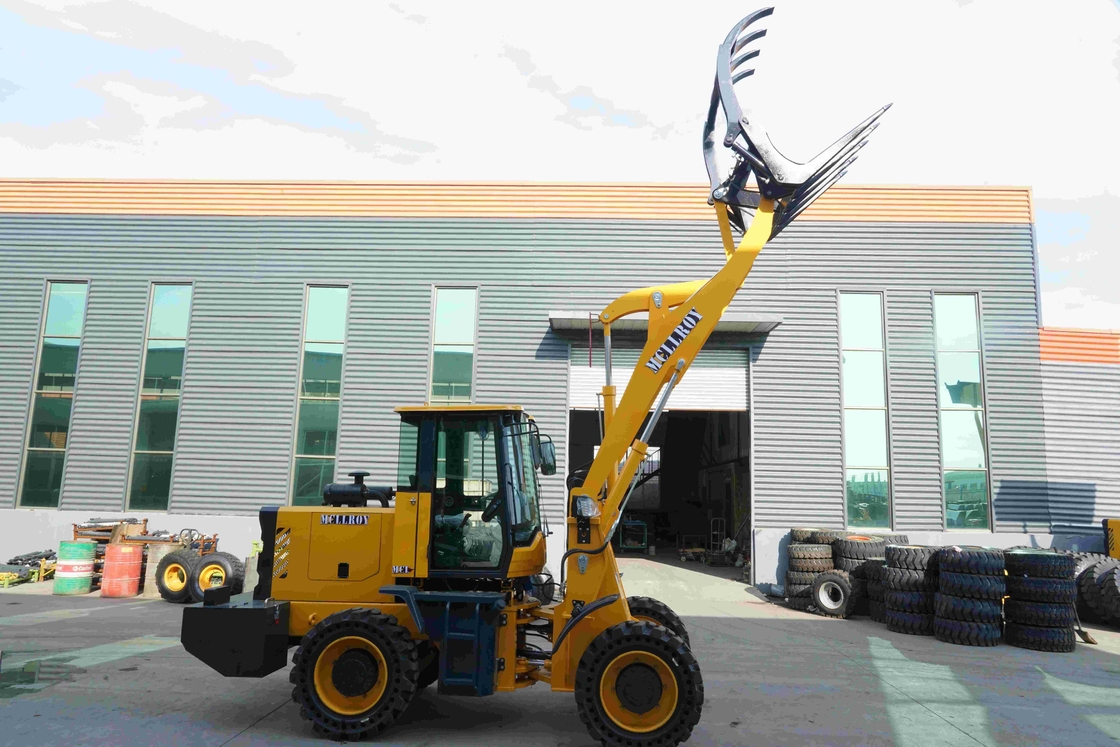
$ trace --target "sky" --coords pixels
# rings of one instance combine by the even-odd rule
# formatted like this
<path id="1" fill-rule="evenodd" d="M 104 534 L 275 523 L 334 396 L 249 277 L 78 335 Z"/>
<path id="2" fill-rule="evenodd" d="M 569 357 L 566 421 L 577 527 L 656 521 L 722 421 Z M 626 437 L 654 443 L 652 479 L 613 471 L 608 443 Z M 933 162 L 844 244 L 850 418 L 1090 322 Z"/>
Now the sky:
<path id="1" fill-rule="evenodd" d="M 719 43 L 736 21 L 759 4 L 579 2 L 545 3 L 381 2 L 91 2 L 0 0 L 0 175 L 10 177 L 467 181 L 706 182 L 699 144 Z M 775 0 L 756 74 L 738 87 L 778 146 L 794 160 L 807 160 L 885 102 L 894 104 L 846 178 L 847 184 L 1026 185 L 1033 189 L 1045 325 L 1120 330 L 1120 0 Z"/>

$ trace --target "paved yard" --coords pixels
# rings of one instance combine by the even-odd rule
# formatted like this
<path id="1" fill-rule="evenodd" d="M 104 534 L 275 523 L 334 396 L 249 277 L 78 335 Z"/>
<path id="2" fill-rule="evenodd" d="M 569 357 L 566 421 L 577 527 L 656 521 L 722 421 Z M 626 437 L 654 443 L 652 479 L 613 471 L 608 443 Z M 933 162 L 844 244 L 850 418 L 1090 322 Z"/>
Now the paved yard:
<path id="1" fill-rule="evenodd" d="M 705 679 L 707 705 L 689 745 L 1048 745 L 1102 745 L 1120 742 L 1120 633 L 1093 628 L 1101 646 L 1079 646 L 1075 654 L 1041 654 L 1008 647 L 974 649 L 893 633 L 866 619 L 834 621 L 772 606 L 743 584 L 696 570 L 702 566 L 657 563 L 643 558 L 621 559 L 628 593 L 660 597 L 685 617 Z M 180 607 L 157 601 L 54 597 L 26 592 L 0 591 L 0 649 L 4 650 L 0 689 L 0 746 L 118 745 L 321 745 L 290 701 L 286 673 L 276 673 L 262 680 L 224 679 L 185 653 L 178 643 Z M 540 687 L 479 700 L 444 697 L 425 691 L 380 744 L 591 747 L 570 695 L 553 694 Z"/>

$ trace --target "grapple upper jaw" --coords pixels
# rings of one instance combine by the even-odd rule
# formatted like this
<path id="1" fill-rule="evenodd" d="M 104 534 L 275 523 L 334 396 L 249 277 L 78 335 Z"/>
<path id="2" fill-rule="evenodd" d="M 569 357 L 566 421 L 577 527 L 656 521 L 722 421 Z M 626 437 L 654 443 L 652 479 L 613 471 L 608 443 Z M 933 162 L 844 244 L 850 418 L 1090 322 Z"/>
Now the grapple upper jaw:
<path id="1" fill-rule="evenodd" d="M 747 224 L 742 211 L 752 214 L 761 196 L 775 201 L 775 216 L 772 236 L 777 234 L 818 197 L 845 174 L 890 104 L 877 111 L 807 163 L 798 163 L 787 158 L 778 151 L 754 114 L 740 105 L 733 84 L 755 73 L 747 64 L 761 53 L 753 44 L 766 35 L 766 29 L 751 29 L 752 25 L 773 13 L 773 8 L 762 8 L 736 23 L 718 49 L 716 75 L 703 138 L 703 152 L 711 189 L 709 202 L 726 204 L 731 222 L 742 231 Z M 726 178 L 720 179 L 715 148 L 716 121 L 721 107 L 727 122 L 722 145 L 733 152 L 735 162 Z M 745 188 L 752 173 L 758 190 Z"/>

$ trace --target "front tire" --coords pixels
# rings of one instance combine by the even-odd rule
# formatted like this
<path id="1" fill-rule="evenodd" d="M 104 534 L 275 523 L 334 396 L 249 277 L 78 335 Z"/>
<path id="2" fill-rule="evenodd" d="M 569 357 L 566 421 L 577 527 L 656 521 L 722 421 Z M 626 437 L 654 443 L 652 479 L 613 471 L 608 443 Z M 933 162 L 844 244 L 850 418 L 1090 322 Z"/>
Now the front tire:
<path id="1" fill-rule="evenodd" d="M 577 670 L 575 691 L 578 711 L 591 736 L 607 747 L 632 747 L 641 746 L 673 747 L 687 740 L 700 718 L 704 699 L 704 686 L 699 666 L 686 643 L 667 628 L 646 621 L 630 620 L 612 626 L 595 638 L 581 657 Z"/>
<path id="2" fill-rule="evenodd" d="M 192 601 L 189 583 L 194 569 L 201 559 L 197 553 L 188 549 L 182 549 L 168 553 L 159 561 L 156 572 L 156 580 L 157 588 L 162 598 L 168 601 L 176 603 L 186 603 Z"/>
<path id="3" fill-rule="evenodd" d="M 330 615 L 310 630 L 304 637 L 293 658 L 294 665 L 289 678 L 293 685 L 292 700 L 300 705 L 300 718 L 310 721 L 316 732 L 337 740 L 358 739 L 380 733 L 393 724 L 409 704 L 416 693 L 419 674 L 417 647 L 408 630 L 398 624 L 396 618 L 370 609 L 355 608 Z"/>
<path id="4" fill-rule="evenodd" d="M 688 633 L 681 618 L 665 604 L 653 598 L 638 596 L 627 597 L 627 604 L 630 610 L 631 617 L 637 620 L 643 620 L 660 625 L 668 629 L 684 641 L 686 645 L 691 645 Z"/>
<path id="5" fill-rule="evenodd" d="M 191 571 L 188 584 L 191 598 L 196 602 L 203 601 L 204 592 L 208 589 L 229 586 L 232 594 L 242 594 L 245 574 L 244 562 L 227 552 L 216 552 L 201 557 Z"/>

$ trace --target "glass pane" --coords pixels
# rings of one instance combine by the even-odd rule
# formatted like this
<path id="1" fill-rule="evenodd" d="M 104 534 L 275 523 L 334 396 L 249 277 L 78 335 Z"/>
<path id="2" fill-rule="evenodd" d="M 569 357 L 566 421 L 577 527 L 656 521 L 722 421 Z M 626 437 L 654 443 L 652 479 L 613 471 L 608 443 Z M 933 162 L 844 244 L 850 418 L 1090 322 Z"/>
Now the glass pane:
<path id="1" fill-rule="evenodd" d="M 432 397 L 445 400 L 470 401 L 471 390 L 473 359 L 473 346 L 458 346 L 436 345 L 433 352 Z"/>
<path id="2" fill-rule="evenodd" d="M 35 448 L 50 448 L 61 449 L 66 448 L 72 403 L 70 394 L 47 394 L 35 394 L 28 446 Z"/>
<path id="3" fill-rule="evenodd" d="M 415 491 L 418 483 L 419 445 L 419 423 L 402 421 L 400 426 L 399 443 L 397 487 L 398 491 L 407 492 Z"/>
<path id="4" fill-rule="evenodd" d="M 946 526 L 950 529 L 989 529 L 987 486 L 987 473 L 982 471 L 946 471 L 944 475 L 944 487 L 946 506 Z"/>
<path id="5" fill-rule="evenodd" d="M 523 423 L 505 428 L 506 439 L 505 443 L 513 448 L 507 450 L 507 458 L 513 466 L 512 472 L 514 493 L 514 499 L 511 504 L 512 522 L 511 528 L 515 543 L 522 544 L 530 541 L 539 527 L 539 498 L 529 430 Z"/>
<path id="6" fill-rule="evenodd" d="M 439 288 L 436 293 L 434 343 L 438 345 L 443 344 L 459 344 L 472 345 L 475 341 L 476 303 L 477 290 L 472 288 Z"/>
<path id="7" fill-rule="evenodd" d="M 968 469 L 985 469 L 984 427 L 983 412 L 971 410 L 944 410 L 941 414 L 943 448 L 944 452 L 944 464 L 945 468 Z"/>
<path id="8" fill-rule="evenodd" d="M 192 292 L 192 285 L 155 285 L 153 289 L 152 305 L 148 336 L 154 338 L 187 338 Z"/>
<path id="9" fill-rule="evenodd" d="M 889 474 L 887 470 L 871 470 L 849 469 L 846 473 L 846 496 L 848 525 L 854 527 L 888 528 L 890 524 L 889 503 Z"/>
<path id="10" fill-rule="evenodd" d="M 305 336 L 306 340 L 341 342 L 345 341 L 345 330 L 348 288 L 342 287 L 311 287 L 308 291 L 308 303 Z"/>
<path id="11" fill-rule="evenodd" d="M 344 345 L 328 343 L 306 343 L 304 347 L 304 355 L 301 388 L 301 396 L 310 397 L 340 397 Z"/>
<path id="12" fill-rule="evenodd" d="M 60 451 L 41 452 L 29 451 L 26 455 L 27 461 L 20 503 L 23 507 L 58 507 L 64 460 L 64 452 Z"/>
<path id="13" fill-rule="evenodd" d="M 297 434 L 297 455 L 334 456 L 336 452 L 337 430 L 340 403 L 336 400 L 300 400 Z"/>
<path id="14" fill-rule="evenodd" d="M 468 568 L 494 568 L 499 564 L 503 548 L 503 530 L 504 508 L 489 522 L 481 522 L 481 513 L 500 495 L 496 454 L 498 446 L 494 421 L 488 419 L 446 419 L 441 422 L 437 437 L 437 455 L 443 462 L 444 479 L 437 478 L 433 500 L 434 526 L 434 567 L 447 569 Z"/>
<path id="15" fill-rule="evenodd" d="M 880 349 L 884 348 L 882 337 L 881 294 L 876 293 L 842 293 L 840 297 L 840 305 L 842 345 L 844 349 L 863 348 Z"/>
<path id="16" fill-rule="evenodd" d="M 44 336 L 62 336 L 81 337 L 88 286 L 84 283 L 50 283 L 48 307 Z"/>
<path id="17" fill-rule="evenodd" d="M 303 457 L 297 457 L 295 461 L 293 496 L 293 505 L 323 505 L 323 488 L 332 482 L 335 468 L 335 460 Z"/>
<path id="18" fill-rule="evenodd" d="M 167 510 L 169 501 L 173 454 L 134 454 L 134 460 L 129 497 L 129 509 L 134 510 Z"/>
<path id="19" fill-rule="evenodd" d="M 941 407 L 983 407 L 982 379 L 979 353 L 938 353 L 939 394 Z"/>
<path id="20" fill-rule="evenodd" d="M 882 467 L 887 466 L 886 416 L 885 410 L 844 410 L 845 465 L 849 467 L 857 466 Z"/>
<path id="21" fill-rule="evenodd" d="M 146 355 L 143 385 L 143 394 L 177 393 L 181 389 L 183 365 L 185 351 L 184 342 L 177 340 L 154 340 L 148 342 Z"/>
<path id="22" fill-rule="evenodd" d="M 79 352 L 79 339 L 45 338 L 42 347 L 39 372 L 36 388 L 40 390 L 59 391 L 73 391 Z"/>
<path id="23" fill-rule="evenodd" d="M 135 451 L 173 451 L 175 440 L 179 399 L 177 396 L 165 397 L 141 396 Z"/>
<path id="24" fill-rule="evenodd" d="M 846 351 L 842 354 L 843 368 L 842 374 L 844 402 L 845 407 L 885 407 L 886 401 L 884 378 L 883 353 L 866 351 Z"/>
<path id="25" fill-rule="evenodd" d="M 935 321 L 938 350 L 979 350 L 979 340 L 977 328 L 977 304 L 975 295 L 936 294 L 935 299 Z"/>

